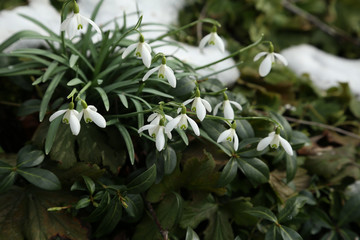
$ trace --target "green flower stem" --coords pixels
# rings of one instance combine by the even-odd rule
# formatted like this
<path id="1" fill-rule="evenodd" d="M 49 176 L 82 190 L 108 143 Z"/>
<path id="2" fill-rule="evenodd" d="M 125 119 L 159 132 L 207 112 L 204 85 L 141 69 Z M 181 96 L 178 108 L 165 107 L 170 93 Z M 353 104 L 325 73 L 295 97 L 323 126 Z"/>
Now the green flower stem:
<path id="1" fill-rule="evenodd" d="M 80 98 L 81 94 L 87 90 L 92 84 L 92 83 L 90 80 L 79 92 L 77 96 L 77 98 Z"/>
<path id="2" fill-rule="evenodd" d="M 200 22 L 205 22 L 213 24 L 219 26 L 217 27 L 221 27 L 221 25 L 218 21 L 208 18 L 202 18 L 204 19 L 199 19 L 181 27 L 169 32 L 162 35 L 148 42 L 151 43 L 160 40 L 168 36 L 174 35 L 175 34 L 183 30 L 193 26 Z"/>
<path id="3" fill-rule="evenodd" d="M 258 45 L 262 42 L 263 36 L 262 34 L 261 37 L 255 42 L 233 53 L 228 56 L 221 59 L 205 65 L 195 68 L 195 70 L 199 70 L 211 66 L 228 59 L 233 57 L 246 51 L 249 49 L 254 47 Z"/>

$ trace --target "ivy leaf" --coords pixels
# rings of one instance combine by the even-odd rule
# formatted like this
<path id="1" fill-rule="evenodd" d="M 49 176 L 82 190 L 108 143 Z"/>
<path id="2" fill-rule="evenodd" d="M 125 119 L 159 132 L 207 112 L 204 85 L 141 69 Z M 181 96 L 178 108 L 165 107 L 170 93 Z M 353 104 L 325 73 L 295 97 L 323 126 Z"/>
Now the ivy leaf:
<path id="1" fill-rule="evenodd" d="M 79 220 L 66 212 L 50 212 L 46 209 L 56 206 L 60 206 L 65 203 L 71 203 L 77 200 L 66 192 L 58 191 L 53 191 L 51 192 L 32 187 L 27 189 L 19 188 L 14 188 L 4 194 L 0 195 L 0 239 L 9 239 L 10 235 L 12 240 L 18 240 L 29 239 L 44 240 L 53 239 L 56 235 L 71 240 L 88 240 L 88 229 L 84 228 Z"/>
<path id="2" fill-rule="evenodd" d="M 230 240 L 234 239 L 234 236 L 231 225 L 227 217 L 223 212 L 220 211 L 215 214 L 214 218 L 210 218 L 210 222 L 207 228 L 204 233 L 205 235 L 205 240 Z"/>

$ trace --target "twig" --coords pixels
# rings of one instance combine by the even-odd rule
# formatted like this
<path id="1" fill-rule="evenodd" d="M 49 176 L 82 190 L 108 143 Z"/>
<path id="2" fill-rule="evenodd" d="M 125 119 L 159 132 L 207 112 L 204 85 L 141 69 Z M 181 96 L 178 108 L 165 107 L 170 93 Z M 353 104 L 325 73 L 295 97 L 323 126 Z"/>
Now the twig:
<path id="1" fill-rule="evenodd" d="M 163 240 L 168 240 L 168 231 L 166 230 L 162 227 L 160 222 L 158 218 L 157 217 L 156 213 L 152 206 L 150 202 L 146 201 L 146 204 L 149 211 L 159 230 L 159 231 L 163 238 Z"/>
<path id="2" fill-rule="evenodd" d="M 350 42 L 355 45 L 360 46 L 360 40 L 352 37 L 345 32 L 339 29 L 333 28 L 335 27 L 330 26 L 323 22 L 315 16 L 307 12 L 293 4 L 289 1 L 287 0 L 283 0 L 282 2 L 282 6 L 289 11 L 304 18 L 324 32 L 333 37 L 338 37 Z"/>
<path id="3" fill-rule="evenodd" d="M 305 125 L 315 126 L 334 131 L 360 140 L 360 135 L 344 130 L 340 128 L 339 128 L 329 125 L 317 122 L 308 121 L 285 116 L 282 116 L 286 119 L 291 122 L 293 122 Z"/>

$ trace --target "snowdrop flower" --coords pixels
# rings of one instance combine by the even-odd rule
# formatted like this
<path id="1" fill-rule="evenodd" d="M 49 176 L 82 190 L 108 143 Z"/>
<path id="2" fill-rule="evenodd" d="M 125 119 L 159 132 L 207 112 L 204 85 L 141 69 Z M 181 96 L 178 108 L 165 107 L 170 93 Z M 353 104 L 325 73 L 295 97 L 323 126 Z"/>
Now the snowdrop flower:
<path id="1" fill-rule="evenodd" d="M 137 43 L 132 44 L 127 47 L 123 53 L 122 56 L 123 59 L 127 56 L 135 49 L 135 56 L 136 56 L 142 59 L 143 62 L 146 67 L 149 68 L 151 64 L 151 49 L 150 45 L 145 42 L 142 34 L 140 34 L 139 42 Z"/>
<path id="2" fill-rule="evenodd" d="M 180 129 L 185 130 L 188 128 L 188 122 L 189 122 L 194 132 L 197 136 L 200 136 L 200 131 L 195 121 L 186 115 L 186 109 L 184 105 L 182 105 L 181 110 L 181 114 L 172 120 L 168 122 L 165 128 L 165 132 L 168 133 L 172 131 L 175 127 L 179 127 Z"/>
<path id="3" fill-rule="evenodd" d="M 223 108 L 224 113 L 224 117 L 227 119 L 233 120 L 234 118 L 234 111 L 231 105 L 232 104 L 238 109 L 241 111 L 242 109 L 241 105 L 238 103 L 234 101 L 230 101 L 226 93 L 224 93 L 224 101 L 220 103 L 217 104 L 214 109 L 213 114 L 214 115 L 216 115 L 221 105 Z"/>
<path id="4" fill-rule="evenodd" d="M 280 145 L 283 147 L 287 154 L 288 154 L 291 156 L 293 155 L 293 151 L 291 146 L 288 141 L 281 137 L 280 134 L 280 129 L 279 127 L 273 132 L 269 133 L 268 137 L 266 137 L 261 140 L 260 141 L 257 146 L 257 151 L 261 151 L 265 149 L 268 145 L 272 148 L 277 149 Z"/>
<path id="5" fill-rule="evenodd" d="M 212 110 L 211 106 L 208 101 L 205 100 L 200 98 L 200 91 L 198 88 L 196 89 L 195 98 L 189 99 L 184 102 L 183 101 L 183 105 L 186 105 L 192 102 L 193 102 L 191 108 L 192 111 L 196 112 L 197 116 L 200 121 L 203 121 L 206 115 L 206 111 L 212 112 L 210 111 Z"/>
<path id="6" fill-rule="evenodd" d="M 147 80 L 154 72 L 158 71 L 158 78 L 166 78 L 171 86 L 174 88 L 176 87 L 176 79 L 174 73 L 172 69 L 166 65 L 166 60 L 165 55 L 162 59 L 162 64 L 148 71 L 144 76 L 142 80 L 143 81 Z"/>
<path id="7" fill-rule="evenodd" d="M 231 128 L 224 131 L 220 134 L 217 140 L 217 143 L 224 142 L 226 141 L 233 142 L 234 146 L 234 149 L 236 152 L 239 146 L 239 141 L 238 137 L 236 133 L 236 123 L 235 121 L 231 124 Z"/>
<path id="8" fill-rule="evenodd" d="M 160 121 L 163 117 L 164 116 L 167 121 L 171 121 L 173 118 L 170 116 L 165 114 L 161 114 L 157 112 L 155 112 L 151 114 L 147 119 L 148 122 L 150 122 L 150 124 L 155 125 L 159 124 Z"/>
<path id="9" fill-rule="evenodd" d="M 81 114 L 74 109 L 74 104 L 72 101 L 69 105 L 68 109 L 60 110 L 57 111 L 50 116 L 49 121 L 51 122 L 58 117 L 64 114 L 62 121 L 62 122 L 70 125 L 70 128 L 73 135 L 78 135 L 80 131 L 80 124 Z"/>
<path id="10" fill-rule="evenodd" d="M 84 116 L 84 120 L 86 123 L 93 122 L 98 126 L 102 128 L 105 128 L 106 126 L 106 122 L 103 116 L 97 112 L 97 110 L 95 106 L 91 105 L 87 105 L 87 103 L 86 102 L 82 100 L 81 102 L 83 109 L 80 113 L 80 117 L 82 117 L 83 114 Z"/>
<path id="11" fill-rule="evenodd" d="M 288 63 L 285 57 L 280 54 L 276 53 L 274 53 L 274 48 L 272 44 L 270 42 L 270 48 L 269 52 L 262 52 L 258 53 L 254 58 L 254 61 L 256 61 L 260 59 L 261 57 L 265 56 L 265 57 L 261 63 L 259 68 L 259 72 L 260 76 L 264 77 L 269 74 L 270 71 L 273 63 L 277 60 L 276 59 L 280 61 L 283 65 L 287 66 L 289 64 Z"/>
<path id="12" fill-rule="evenodd" d="M 60 26 L 61 31 L 65 31 L 69 38 L 71 39 L 76 35 L 77 31 L 83 30 L 83 26 L 88 26 L 86 25 L 91 24 L 97 32 L 101 35 L 101 31 L 99 27 L 91 20 L 79 14 L 79 8 L 78 4 L 74 1 L 74 4 L 73 13 L 66 18 L 61 24 L 61 28 Z"/>
<path id="13" fill-rule="evenodd" d="M 162 151 L 164 149 L 165 143 L 165 134 L 164 136 L 165 130 L 164 123 L 165 121 L 163 117 L 158 124 L 151 124 L 145 125 L 138 130 L 138 134 L 139 133 L 145 130 L 148 130 L 151 137 L 152 136 L 154 139 L 155 137 L 156 147 L 158 151 Z M 170 140 L 172 137 L 172 136 L 170 132 L 169 132 L 166 133 L 166 134 Z"/>
<path id="14" fill-rule="evenodd" d="M 199 47 L 202 50 L 208 42 L 209 45 L 213 45 L 215 46 L 223 53 L 225 50 L 224 44 L 222 40 L 218 35 L 216 26 L 214 26 L 211 33 L 208 34 L 200 40 Z"/>

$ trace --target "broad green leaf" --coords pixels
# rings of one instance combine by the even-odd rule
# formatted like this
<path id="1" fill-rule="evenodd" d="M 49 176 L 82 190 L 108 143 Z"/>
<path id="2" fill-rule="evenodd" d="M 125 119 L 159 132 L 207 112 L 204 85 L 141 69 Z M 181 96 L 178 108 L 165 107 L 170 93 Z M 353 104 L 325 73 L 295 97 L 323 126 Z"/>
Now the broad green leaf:
<path id="1" fill-rule="evenodd" d="M 249 214 L 257 217 L 260 218 L 268 220 L 274 223 L 278 223 L 278 219 L 277 218 L 274 214 L 274 213 L 270 211 L 270 209 L 263 207 L 254 207 L 252 208 L 245 211 L 245 212 Z"/>
<path id="2" fill-rule="evenodd" d="M 65 72 L 63 72 L 58 74 L 52 79 L 52 80 L 47 88 L 47 89 L 45 93 L 41 102 L 39 116 L 39 121 L 42 122 L 45 116 L 50 100 L 55 90 L 63 76 Z"/>
<path id="3" fill-rule="evenodd" d="M 142 198 L 141 195 L 137 194 L 129 194 L 125 197 L 125 201 L 127 205 L 127 206 L 125 209 L 127 216 L 126 216 L 122 219 L 127 222 L 135 222 L 139 220 L 143 215 L 144 207 L 144 203 Z"/>
<path id="4" fill-rule="evenodd" d="M 79 209 L 84 208 L 90 205 L 91 201 L 89 198 L 90 197 L 86 197 L 81 199 L 76 203 L 75 208 L 75 209 Z"/>
<path id="5" fill-rule="evenodd" d="M 56 118 L 58 119 L 53 120 L 50 124 L 46 137 L 45 144 L 45 153 L 47 156 L 50 152 L 54 143 L 57 132 L 62 121 L 62 118 L 60 117 Z"/>
<path id="6" fill-rule="evenodd" d="M 164 161 L 164 171 L 165 175 L 168 175 L 172 173 L 176 167 L 177 163 L 177 157 L 176 153 L 174 149 L 168 146 L 165 150 L 160 153 L 162 154 Z"/>
<path id="7" fill-rule="evenodd" d="M 196 202 L 186 202 L 184 206 L 184 210 L 180 223 L 180 227 L 185 228 L 190 227 L 194 229 L 203 221 L 207 219 L 210 219 L 212 215 L 214 215 L 217 211 L 218 210 L 218 206 L 215 202 L 213 198 L 209 195 L 208 197 Z"/>
<path id="8" fill-rule="evenodd" d="M 119 124 L 114 125 L 117 127 L 123 138 L 129 155 L 130 161 L 133 166 L 135 158 L 135 153 L 134 148 L 131 137 L 129 133 L 126 128 L 123 125 Z"/>
<path id="9" fill-rule="evenodd" d="M 282 226 L 279 227 L 279 230 L 281 235 L 283 239 L 284 240 L 302 240 L 302 237 L 294 230 L 288 227 L 282 225 Z"/>
<path id="10" fill-rule="evenodd" d="M 17 169 L 17 171 L 18 175 L 19 174 L 31 183 L 36 186 L 43 189 L 48 190 L 58 190 L 61 188 L 61 184 L 59 180 L 56 175 L 55 175 L 51 172 L 49 170 L 37 168 L 21 168 Z"/>
<path id="11" fill-rule="evenodd" d="M 282 240 L 282 238 L 280 234 L 278 229 L 280 228 L 275 225 L 272 225 L 268 231 L 267 231 L 265 236 L 265 240 Z"/>
<path id="12" fill-rule="evenodd" d="M 96 209 L 92 211 L 88 217 L 86 217 L 86 220 L 90 222 L 94 222 L 100 220 L 107 209 L 109 204 L 110 204 L 111 200 L 110 195 L 108 192 L 105 192 L 102 196 L 102 198 L 100 202 L 96 208 Z"/>
<path id="13" fill-rule="evenodd" d="M 344 206 L 343 207 L 340 212 L 338 223 L 338 226 L 343 226 L 351 222 L 359 219 L 360 217 L 360 197 L 359 195 L 355 195 L 351 197 L 350 198 L 350 199 L 346 201 Z"/>
<path id="14" fill-rule="evenodd" d="M 155 182 L 156 176 L 156 166 L 154 165 L 136 177 L 128 184 L 127 185 L 127 189 L 128 193 L 136 194 L 137 193 L 141 193 L 145 191 Z"/>
<path id="15" fill-rule="evenodd" d="M 122 216 L 122 206 L 118 198 L 118 196 L 114 196 L 110 203 L 108 207 L 105 215 L 100 223 L 97 228 L 94 234 L 97 238 L 113 231 L 116 226 L 119 222 Z"/>
<path id="16" fill-rule="evenodd" d="M 199 236 L 197 234 L 192 228 L 188 227 L 187 226 L 187 230 L 185 240 L 200 240 Z"/>
<path id="17" fill-rule="evenodd" d="M 215 213 L 213 218 L 210 218 L 210 222 L 207 228 L 204 232 L 205 236 L 204 240 L 233 240 L 234 238 L 233 231 L 230 223 L 227 216 L 221 212 L 219 211 Z"/>
<path id="18" fill-rule="evenodd" d="M 270 116 L 280 124 L 281 124 L 284 129 L 280 132 L 284 133 L 284 135 L 285 139 L 289 140 L 291 137 L 292 133 L 292 129 L 290 125 L 286 119 L 282 116 L 279 114 L 275 112 L 270 112 Z"/>
<path id="19" fill-rule="evenodd" d="M 246 120 L 237 120 L 236 123 L 236 131 L 241 139 L 251 138 L 255 136 L 254 131 L 250 123 Z"/>
<path id="20" fill-rule="evenodd" d="M 16 177 L 17 173 L 14 171 L 9 173 L 0 175 L 0 193 L 1 193 L 7 190 L 14 184 Z"/>
<path id="21" fill-rule="evenodd" d="M 4 162 L 0 161 L 0 175 L 10 173 L 14 167 Z"/>
<path id="22" fill-rule="evenodd" d="M 230 183 L 236 176 L 238 166 L 237 162 L 235 158 L 231 158 L 227 163 L 223 169 L 220 176 L 218 183 L 219 186 L 224 186 Z"/>
<path id="23" fill-rule="evenodd" d="M 101 97 L 105 107 L 106 111 L 109 111 L 110 106 L 108 97 L 105 91 L 103 91 L 105 90 L 99 87 L 95 87 L 94 89 L 98 92 Z"/>
<path id="24" fill-rule="evenodd" d="M 27 145 L 21 149 L 18 154 L 17 163 L 17 167 L 24 168 L 29 167 L 33 167 L 38 165 L 42 163 L 45 157 L 43 151 L 37 150 L 32 149 L 32 147 L 31 145 Z"/>
<path id="25" fill-rule="evenodd" d="M 247 138 L 245 139 L 240 141 L 239 146 L 238 155 L 241 157 L 250 158 L 260 156 L 266 152 L 269 150 L 266 147 L 263 151 L 259 151 L 256 149 L 258 142 L 261 140 L 258 138 Z"/>
<path id="26" fill-rule="evenodd" d="M 236 158 L 238 165 L 241 170 L 253 185 L 257 186 L 257 185 L 268 182 L 269 178 L 269 171 L 268 167 L 264 162 L 257 158 Z"/>
<path id="27" fill-rule="evenodd" d="M 278 219 L 279 223 L 280 223 L 292 220 L 299 212 L 302 207 L 303 207 L 307 200 L 305 197 L 301 196 L 296 196 L 287 200 L 285 205 L 283 209 L 279 212 L 278 217 Z"/>
<path id="28" fill-rule="evenodd" d="M 65 192 L 59 191 L 46 191 L 33 187 L 24 189 L 16 187 L 5 193 L 0 195 L 0 239 L 6 239 L 17 240 L 29 239 L 44 240 L 52 239 L 57 236 L 61 236 L 66 239 L 87 240 L 89 232 L 87 228 L 83 226 L 79 220 L 65 211 L 48 211 L 48 208 L 61 205 L 75 203 L 77 199 Z"/>
<path id="29" fill-rule="evenodd" d="M 94 194 L 95 190 L 95 183 L 92 179 L 88 177 L 83 175 L 82 177 L 85 183 L 87 188 L 91 195 Z"/>
<path id="30" fill-rule="evenodd" d="M 288 183 L 293 180 L 296 174 L 297 170 L 297 154 L 295 153 L 291 156 L 287 154 L 286 155 L 285 157 L 286 161 L 286 179 Z"/>

